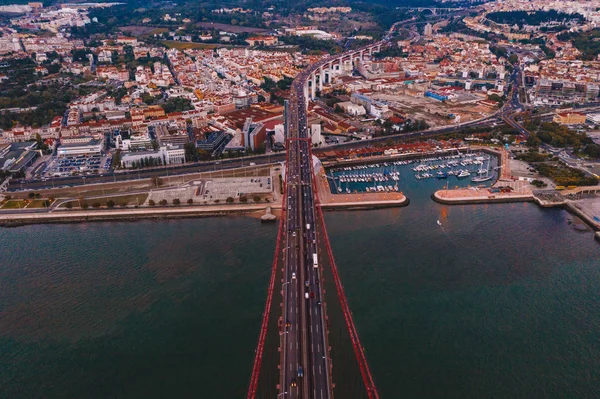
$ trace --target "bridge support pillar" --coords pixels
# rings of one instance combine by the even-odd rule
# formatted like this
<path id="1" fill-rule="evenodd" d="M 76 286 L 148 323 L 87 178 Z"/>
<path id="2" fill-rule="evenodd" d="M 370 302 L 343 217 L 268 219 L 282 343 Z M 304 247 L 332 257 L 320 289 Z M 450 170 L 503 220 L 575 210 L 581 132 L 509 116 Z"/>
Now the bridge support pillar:
<path id="1" fill-rule="evenodd" d="M 311 99 L 314 99 L 316 96 L 316 74 L 313 73 L 311 79 Z"/>
<path id="2" fill-rule="evenodd" d="M 308 80 L 304 85 L 304 97 L 307 98 L 308 98 Z"/>
<path id="3" fill-rule="evenodd" d="M 323 85 L 325 77 L 325 71 L 322 67 L 319 71 L 319 91 L 322 92 L 323 90 Z"/>

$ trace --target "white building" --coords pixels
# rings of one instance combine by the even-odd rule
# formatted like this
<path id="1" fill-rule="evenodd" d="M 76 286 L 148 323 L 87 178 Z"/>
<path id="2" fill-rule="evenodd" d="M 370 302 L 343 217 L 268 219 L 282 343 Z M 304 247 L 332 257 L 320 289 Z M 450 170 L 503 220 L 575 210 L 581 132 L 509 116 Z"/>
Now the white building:
<path id="1" fill-rule="evenodd" d="M 121 159 L 122 167 L 129 168 L 133 166 L 133 164 L 152 158 L 158 163 L 167 165 L 174 164 L 181 164 L 185 163 L 185 152 L 184 147 L 167 145 L 162 147 L 157 151 L 142 151 L 124 154 Z"/>
<path id="2" fill-rule="evenodd" d="M 103 139 L 98 139 L 88 136 L 79 136 L 72 138 L 63 138 L 61 144 L 57 150 L 57 154 L 59 157 L 68 156 L 79 156 L 83 155 L 87 156 L 92 155 L 101 155 L 104 143 Z"/>
<path id="3" fill-rule="evenodd" d="M 323 140 L 322 137 L 322 132 L 321 125 L 319 124 L 313 124 L 310 129 L 311 133 L 311 138 L 313 145 L 321 145 Z"/>
<path id="4" fill-rule="evenodd" d="M 388 106 L 384 104 L 374 103 L 372 103 L 370 109 L 370 113 L 373 117 L 381 119 L 384 118 L 384 114 L 388 112 L 389 110 Z"/>
<path id="5" fill-rule="evenodd" d="M 366 115 L 367 111 L 363 105 L 353 103 L 349 101 L 345 102 L 337 103 L 336 106 L 341 108 L 346 114 L 353 116 L 359 116 Z"/>
<path id="6" fill-rule="evenodd" d="M 274 126 L 274 142 L 283 143 L 285 142 L 285 129 L 283 124 L 279 124 Z"/>
<path id="7" fill-rule="evenodd" d="M 433 32 L 432 25 L 429 23 L 427 23 L 424 28 L 424 36 L 428 37 L 432 36 Z"/>

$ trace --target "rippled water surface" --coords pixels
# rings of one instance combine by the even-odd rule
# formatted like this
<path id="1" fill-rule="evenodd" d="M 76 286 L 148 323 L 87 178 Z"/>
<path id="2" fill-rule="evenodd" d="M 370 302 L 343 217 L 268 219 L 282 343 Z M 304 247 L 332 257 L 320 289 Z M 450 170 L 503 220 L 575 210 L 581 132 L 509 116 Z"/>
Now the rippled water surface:
<path id="1" fill-rule="evenodd" d="M 562 210 L 542 210 L 532 204 L 444 207 L 429 200 L 434 182 L 413 181 L 403 189 L 412 201 L 407 208 L 357 212 L 328 213 L 326 217 L 334 253 L 371 367 L 382 398 L 600 398 L 600 247 L 589 232 L 578 232 L 569 225 L 570 216 Z M 27 226 L 0 231 L 0 398 L 241 398 L 248 384 L 275 243 L 276 227 L 245 218 Z"/>

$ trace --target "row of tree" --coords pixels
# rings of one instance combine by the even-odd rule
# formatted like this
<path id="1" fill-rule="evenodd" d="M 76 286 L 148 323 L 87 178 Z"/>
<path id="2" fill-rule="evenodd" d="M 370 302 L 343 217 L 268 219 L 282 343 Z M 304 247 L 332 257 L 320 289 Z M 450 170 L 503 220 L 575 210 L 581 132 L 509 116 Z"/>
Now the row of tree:
<path id="1" fill-rule="evenodd" d="M 163 158 L 155 157 L 147 157 L 136 160 L 131 163 L 131 168 L 136 169 L 148 167 L 153 167 L 167 165 L 166 160 L 163 155 Z M 121 167 L 125 169 L 125 166 L 121 161 Z"/>

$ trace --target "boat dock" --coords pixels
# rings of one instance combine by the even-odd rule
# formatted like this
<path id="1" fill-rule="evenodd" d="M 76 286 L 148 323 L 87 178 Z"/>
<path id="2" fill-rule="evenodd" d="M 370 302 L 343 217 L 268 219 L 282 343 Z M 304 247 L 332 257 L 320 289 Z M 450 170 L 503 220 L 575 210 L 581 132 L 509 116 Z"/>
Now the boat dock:
<path id="1" fill-rule="evenodd" d="M 477 186 L 477 185 L 465 188 L 439 190 L 432 195 L 432 199 L 437 202 L 444 204 L 463 204 L 486 203 L 523 202 L 534 201 L 534 195 L 528 182 L 513 179 L 508 160 L 508 153 L 504 149 L 484 148 L 478 148 L 478 149 L 492 154 L 498 157 L 499 178 L 491 187 Z"/>
<path id="2" fill-rule="evenodd" d="M 389 207 L 400 207 L 408 205 L 409 201 L 407 197 L 401 192 L 391 191 L 378 191 L 354 193 L 343 193 L 333 194 L 331 191 L 325 169 L 322 168 L 319 172 L 316 181 L 320 202 L 323 209 L 337 210 L 346 209 L 369 209 Z"/>
<path id="3" fill-rule="evenodd" d="M 534 200 L 534 196 L 529 186 L 529 183 L 525 181 L 500 181 L 491 187 L 473 187 L 457 189 L 443 190 L 439 190 L 433 194 L 432 199 L 437 202 L 450 205 L 455 204 L 492 203 L 519 202 L 528 202 Z"/>

